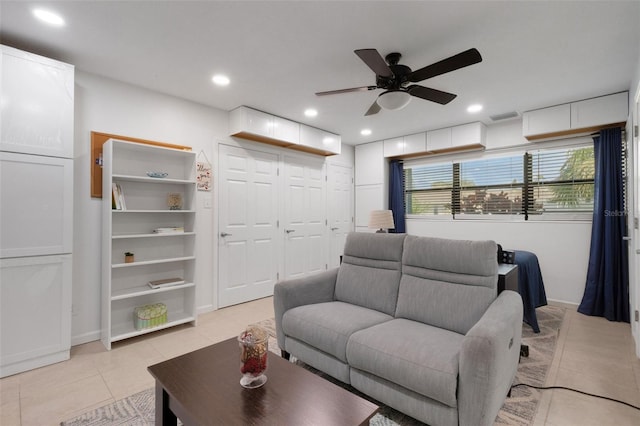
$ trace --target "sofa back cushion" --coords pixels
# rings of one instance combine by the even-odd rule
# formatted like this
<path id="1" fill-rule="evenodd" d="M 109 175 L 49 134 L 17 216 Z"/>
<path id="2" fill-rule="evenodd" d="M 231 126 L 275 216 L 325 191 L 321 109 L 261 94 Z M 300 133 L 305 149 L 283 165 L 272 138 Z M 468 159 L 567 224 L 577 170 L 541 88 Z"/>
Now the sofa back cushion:
<path id="1" fill-rule="evenodd" d="M 399 289 L 396 317 L 410 319 L 464 334 L 477 322 L 497 295 L 497 247 L 494 241 L 472 241 L 454 240 L 426 237 L 407 236 L 404 243 L 402 277 Z"/>
<path id="2" fill-rule="evenodd" d="M 394 316 L 400 280 L 403 245 L 406 234 L 366 233 L 351 232 L 347 237 L 344 250 L 342 263 L 339 269 L 336 283 L 335 294 L 336 300 L 361 306 L 382 312 Z"/>

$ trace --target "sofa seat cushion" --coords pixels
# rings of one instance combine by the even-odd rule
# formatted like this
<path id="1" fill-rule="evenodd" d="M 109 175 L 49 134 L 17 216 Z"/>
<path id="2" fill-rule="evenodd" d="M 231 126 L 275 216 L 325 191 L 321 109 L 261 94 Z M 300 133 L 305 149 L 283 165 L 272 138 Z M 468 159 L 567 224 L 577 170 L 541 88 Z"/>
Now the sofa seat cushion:
<path id="1" fill-rule="evenodd" d="M 347 345 L 347 360 L 351 367 L 377 376 L 452 407 L 457 407 L 456 393 L 459 364 L 459 354 L 464 336 L 454 332 L 406 319 L 396 319 L 353 333 Z"/>
<path id="2" fill-rule="evenodd" d="M 381 312 L 342 302 L 336 301 L 300 306 L 289 310 L 283 315 L 282 328 L 285 335 L 296 339 L 320 350 L 346 363 L 346 348 L 349 337 L 355 332 L 393 319 L 392 317 Z"/>

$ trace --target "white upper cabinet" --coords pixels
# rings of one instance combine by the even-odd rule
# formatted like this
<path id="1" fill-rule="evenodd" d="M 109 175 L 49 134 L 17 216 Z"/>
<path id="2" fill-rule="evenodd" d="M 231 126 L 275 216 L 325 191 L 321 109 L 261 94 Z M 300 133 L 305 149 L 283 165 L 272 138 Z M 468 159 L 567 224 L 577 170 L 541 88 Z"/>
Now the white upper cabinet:
<path id="1" fill-rule="evenodd" d="M 420 153 L 424 153 L 426 150 L 426 132 L 414 134 L 405 136 L 386 140 L 384 140 L 384 157 L 390 157 L 403 156 Z"/>
<path id="2" fill-rule="evenodd" d="M 74 77 L 74 66 L 2 45 L 0 59 L 0 150 L 13 152 L 69 158 L 73 157 Z"/>
<path id="3" fill-rule="evenodd" d="M 575 129 L 579 129 L 608 124 L 626 122 L 628 115 L 628 91 L 572 103 L 571 106 L 571 128 Z"/>
<path id="4" fill-rule="evenodd" d="M 451 128 L 446 128 L 429 131 L 427 133 L 427 151 L 438 151 L 443 150 L 450 149 L 452 145 L 452 133 Z"/>
<path id="5" fill-rule="evenodd" d="M 300 141 L 299 145 L 302 147 L 307 147 L 329 154 L 340 154 L 341 150 L 341 137 L 323 130 L 302 124 L 300 124 Z M 295 146 L 291 146 L 291 148 L 296 148 Z"/>
<path id="6" fill-rule="evenodd" d="M 400 156 L 404 154 L 404 150 L 405 146 L 404 137 L 397 137 L 399 138 L 388 139 L 383 141 L 383 145 L 384 157 L 389 157 Z"/>
<path id="7" fill-rule="evenodd" d="M 627 122 L 628 114 L 628 92 L 623 92 L 555 106 L 524 112 L 523 117 L 523 134 L 527 139 L 532 140 L 594 131 L 605 125 Z"/>
<path id="8" fill-rule="evenodd" d="M 237 123 L 238 127 L 241 131 L 267 137 L 272 136 L 273 130 L 273 123 L 272 116 L 263 112 L 246 108 L 241 108 L 237 110 L 241 113 L 233 116 L 238 118 Z"/>
<path id="9" fill-rule="evenodd" d="M 477 148 L 481 148 L 485 146 L 486 132 L 486 126 L 480 122 L 471 123 L 427 132 L 427 151 L 434 153 L 442 152 L 457 151 Z"/>
<path id="10" fill-rule="evenodd" d="M 412 154 L 424 152 L 426 151 L 426 132 L 422 132 L 420 133 L 404 136 L 404 154 Z"/>
<path id="11" fill-rule="evenodd" d="M 532 135 L 547 134 L 567 130 L 571 128 L 571 111 L 570 104 L 565 104 L 526 112 L 523 115 L 523 136 L 527 137 Z"/>
<path id="12" fill-rule="evenodd" d="M 245 107 L 240 107 L 230 112 L 230 131 L 231 135 L 245 137 L 250 139 L 254 136 L 272 139 L 290 143 L 298 143 L 299 139 L 299 124 L 260 111 Z"/>
<path id="13" fill-rule="evenodd" d="M 272 120 L 273 138 L 279 140 L 287 142 L 295 143 L 299 143 L 300 137 L 300 126 L 298 123 L 278 117 L 273 116 Z"/>
<path id="14" fill-rule="evenodd" d="M 230 111 L 230 135 L 250 140 L 322 155 L 330 155 L 341 154 L 341 136 L 328 132 L 243 106 Z"/>
<path id="15" fill-rule="evenodd" d="M 485 146 L 485 137 L 486 127 L 480 121 L 468 124 L 457 126 L 451 128 L 451 144 L 452 148 L 470 147 L 477 146 Z"/>

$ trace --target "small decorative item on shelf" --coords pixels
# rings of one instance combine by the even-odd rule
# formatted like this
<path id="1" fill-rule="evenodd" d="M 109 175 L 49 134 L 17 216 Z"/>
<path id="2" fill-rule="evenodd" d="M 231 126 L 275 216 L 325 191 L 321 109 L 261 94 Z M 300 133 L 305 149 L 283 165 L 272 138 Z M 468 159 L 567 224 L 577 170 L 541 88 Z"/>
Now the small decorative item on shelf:
<path id="1" fill-rule="evenodd" d="M 125 252 L 124 257 L 125 255 L 125 263 L 133 263 L 134 261 L 134 253 L 130 252 Z"/>
<path id="2" fill-rule="evenodd" d="M 264 373 L 267 367 L 268 339 L 268 334 L 267 330 L 257 325 L 249 325 L 238 337 L 240 352 L 241 366 L 240 370 L 243 375 L 240 381 L 241 386 L 248 388 L 257 388 L 265 384 L 268 378 Z"/>
<path id="3" fill-rule="evenodd" d="M 167 203 L 170 210 L 181 210 L 183 205 L 182 200 L 182 194 L 180 193 L 169 193 L 167 199 Z"/>
<path id="4" fill-rule="evenodd" d="M 155 303 L 157 304 L 152 304 L 141 306 L 134 308 L 134 326 L 136 330 L 140 330 L 155 327 L 167 323 L 167 306 L 163 303 Z"/>
<path id="5" fill-rule="evenodd" d="M 165 178 L 169 175 L 168 174 L 167 172 L 155 171 L 148 171 L 146 172 L 147 176 L 154 178 Z"/>

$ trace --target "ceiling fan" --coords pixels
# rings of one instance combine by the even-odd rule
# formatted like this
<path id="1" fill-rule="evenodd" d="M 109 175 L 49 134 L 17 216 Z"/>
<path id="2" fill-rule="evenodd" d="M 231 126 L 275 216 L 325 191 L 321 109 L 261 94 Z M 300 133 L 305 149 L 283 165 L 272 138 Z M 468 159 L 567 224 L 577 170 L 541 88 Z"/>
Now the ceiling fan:
<path id="1" fill-rule="evenodd" d="M 407 105 L 413 96 L 444 105 L 452 101 L 457 95 L 410 83 L 415 83 L 446 73 L 481 62 L 482 58 L 477 49 L 473 48 L 417 70 L 413 71 L 407 66 L 399 64 L 401 53 L 390 53 L 383 59 L 376 49 L 360 49 L 353 52 L 370 68 L 376 73 L 376 85 L 358 87 L 320 92 L 315 93 L 320 96 L 379 89 L 385 90 L 376 100 L 365 114 L 366 116 L 378 113 L 382 108 L 392 110 L 400 109 Z"/>

